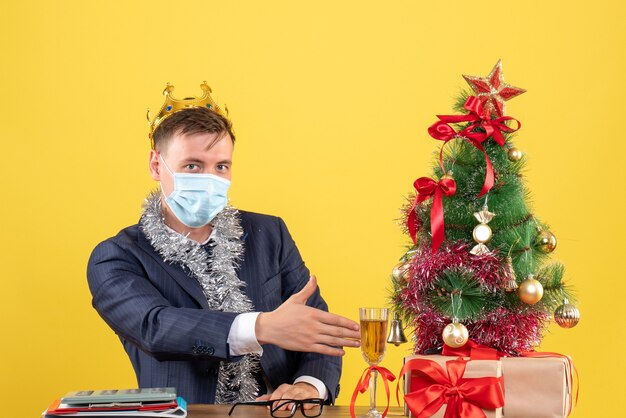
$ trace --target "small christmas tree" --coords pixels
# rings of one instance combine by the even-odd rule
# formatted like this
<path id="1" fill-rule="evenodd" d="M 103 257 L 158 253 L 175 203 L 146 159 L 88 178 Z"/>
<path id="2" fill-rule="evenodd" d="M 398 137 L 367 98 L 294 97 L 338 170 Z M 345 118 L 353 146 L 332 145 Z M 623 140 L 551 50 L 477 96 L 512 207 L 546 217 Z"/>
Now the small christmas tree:
<path id="1" fill-rule="evenodd" d="M 500 61 L 486 78 L 464 76 L 474 92 L 461 94 L 455 106 L 456 115 L 438 116 L 439 120 L 427 130 L 433 138 L 443 141 L 433 178 L 421 177 L 414 182 L 416 193 L 404 209 L 406 232 L 414 241 L 392 273 L 393 291 L 392 302 L 402 319 L 414 329 L 415 353 L 438 353 L 444 343 L 454 348 L 464 345 L 468 338 L 511 355 L 533 350 L 539 343 L 552 315 L 560 326 L 571 327 L 577 323 L 579 316 L 570 291 L 563 281 L 564 267 L 558 263 L 547 263 L 548 256 L 556 248 L 556 238 L 531 210 L 522 176 L 525 160 L 521 151 L 513 146 L 512 141 L 521 124 L 514 118 L 505 115 L 505 101 L 525 91 L 504 83 Z"/>

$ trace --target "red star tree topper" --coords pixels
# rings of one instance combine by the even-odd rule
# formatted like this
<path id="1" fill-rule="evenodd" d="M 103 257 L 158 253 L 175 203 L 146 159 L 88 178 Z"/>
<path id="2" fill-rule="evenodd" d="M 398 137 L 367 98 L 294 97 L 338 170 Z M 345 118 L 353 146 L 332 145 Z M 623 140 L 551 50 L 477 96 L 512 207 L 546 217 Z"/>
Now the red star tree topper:
<path id="1" fill-rule="evenodd" d="M 472 88 L 476 95 L 485 105 L 485 111 L 489 112 L 490 116 L 494 115 L 500 117 L 505 115 L 505 101 L 506 101 L 527 91 L 504 82 L 501 59 L 499 60 L 487 77 L 480 77 L 463 75 L 464 78 Z"/>

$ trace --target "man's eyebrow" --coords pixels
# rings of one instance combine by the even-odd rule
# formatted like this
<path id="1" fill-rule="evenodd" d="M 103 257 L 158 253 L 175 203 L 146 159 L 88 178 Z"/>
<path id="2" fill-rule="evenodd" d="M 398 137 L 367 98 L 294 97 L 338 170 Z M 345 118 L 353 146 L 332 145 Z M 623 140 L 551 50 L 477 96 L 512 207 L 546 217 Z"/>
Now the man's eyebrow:
<path id="1" fill-rule="evenodd" d="M 195 158 L 191 157 L 189 158 L 183 159 L 180 164 L 187 164 L 191 163 L 200 164 L 205 164 L 205 161 Z M 228 159 L 227 159 L 220 161 L 216 164 L 219 164 L 232 165 L 232 160 Z"/>
<path id="2" fill-rule="evenodd" d="M 191 157 L 193 158 L 187 158 L 182 160 L 181 163 L 194 163 L 201 164 L 205 163 L 201 160 L 196 158 Z"/>

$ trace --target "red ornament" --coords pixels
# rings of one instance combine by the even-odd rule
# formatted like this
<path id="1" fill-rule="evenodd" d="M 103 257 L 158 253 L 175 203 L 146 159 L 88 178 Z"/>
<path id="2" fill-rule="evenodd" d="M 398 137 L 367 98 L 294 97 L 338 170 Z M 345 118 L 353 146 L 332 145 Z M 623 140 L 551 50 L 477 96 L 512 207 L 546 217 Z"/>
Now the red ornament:
<path id="1" fill-rule="evenodd" d="M 480 77 L 463 75 L 464 78 L 475 92 L 477 96 L 485 105 L 485 110 L 490 116 L 494 115 L 501 118 L 505 113 L 505 101 L 506 101 L 527 91 L 504 82 L 501 59 L 499 60 L 487 77 Z"/>

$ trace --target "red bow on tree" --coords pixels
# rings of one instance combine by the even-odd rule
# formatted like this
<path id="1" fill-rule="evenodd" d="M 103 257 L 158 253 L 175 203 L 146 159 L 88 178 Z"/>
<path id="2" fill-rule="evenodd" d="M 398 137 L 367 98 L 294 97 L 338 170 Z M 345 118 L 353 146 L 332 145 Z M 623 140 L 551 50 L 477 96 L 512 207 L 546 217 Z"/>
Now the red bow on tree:
<path id="1" fill-rule="evenodd" d="M 443 405 L 447 403 L 444 418 L 484 418 L 485 414 L 482 409 L 495 409 L 504 406 L 504 385 L 502 377 L 463 378 L 467 361 L 462 359 L 447 361 L 445 370 L 436 362 L 425 359 L 412 359 L 405 364 L 400 374 L 411 373 L 411 392 L 405 395 L 405 401 L 415 418 L 425 418 L 434 415 Z"/>
<path id="2" fill-rule="evenodd" d="M 432 196 L 434 196 L 433 202 L 431 208 L 431 225 L 432 247 L 433 252 L 439 248 L 444 239 L 444 216 L 442 202 L 442 197 L 454 195 L 456 191 L 456 184 L 453 178 L 448 177 L 444 177 L 437 182 L 430 178 L 426 177 L 422 177 L 415 180 L 414 184 L 417 194 L 410 210 L 407 222 L 407 226 L 414 243 L 417 243 L 416 237 L 417 229 L 417 216 L 415 212 L 415 207 L 420 203 Z"/>
<path id="3" fill-rule="evenodd" d="M 473 145 L 484 154 L 486 162 L 486 177 L 482 188 L 479 197 L 485 194 L 493 187 L 494 181 L 494 176 L 492 164 L 482 144 L 486 139 L 493 138 L 500 146 L 504 146 L 505 140 L 503 132 L 511 133 L 516 131 L 521 128 L 521 123 L 513 117 L 503 116 L 492 120 L 489 113 L 484 110 L 484 102 L 474 96 L 469 96 L 463 107 L 470 113 L 463 115 L 438 115 L 439 121 L 429 127 L 428 132 L 433 138 L 447 142 L 458 137 L 466 138 Z M 449 123 L 460 123 L 469 121 L 469 125 L 462 130 L 457 132 Z M 518 124 L 516 128 L 512 128 L 503 123 L 507 121 L 514 121 Z M 440 151 L 440 165 L 444 171 L 443 162 L 443 145 Z M 476 128 L 482 128 L 477 132 Z"/>

